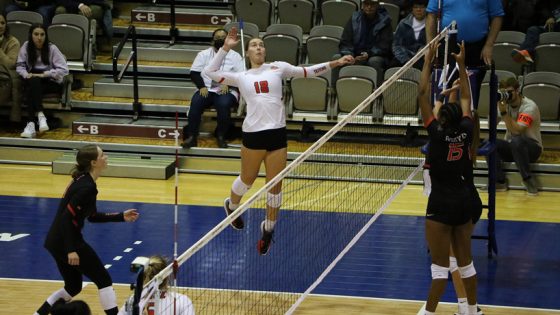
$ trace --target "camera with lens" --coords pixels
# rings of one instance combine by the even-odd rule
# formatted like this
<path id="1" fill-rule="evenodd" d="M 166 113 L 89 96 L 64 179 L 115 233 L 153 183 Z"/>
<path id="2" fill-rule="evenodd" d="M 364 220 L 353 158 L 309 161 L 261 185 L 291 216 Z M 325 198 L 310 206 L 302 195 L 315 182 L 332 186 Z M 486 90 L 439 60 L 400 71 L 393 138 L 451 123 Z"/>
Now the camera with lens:
<path id="1" fill-rule="evenodd" d="M 504 89 L 502 90 L 498 90 L 497 93 L 497 97 L 498 101 L 508 101 L 512 100 L 513 96 L 513 95 L 512 91 L 509 91 Z"/>

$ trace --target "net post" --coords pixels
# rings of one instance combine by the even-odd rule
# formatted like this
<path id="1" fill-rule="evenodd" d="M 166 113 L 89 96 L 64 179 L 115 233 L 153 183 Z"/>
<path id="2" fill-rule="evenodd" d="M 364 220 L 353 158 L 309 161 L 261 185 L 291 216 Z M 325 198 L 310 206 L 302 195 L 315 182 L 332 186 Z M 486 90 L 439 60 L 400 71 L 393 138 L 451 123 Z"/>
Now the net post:
<path id="1" fill-rule="evenodd" d="M 497 76 L 495 72 L 495 65 L 493 61 L 491 65 L 490 86 L 489 132 L 489 141 L 492 148 L 489 154 L 488 176 L 489 188 L 488 190 L 489 194 L 488 199 L 488 258 L 492 258 L 492 252 L 498 253 L 497 244 L 495 234 L 495 219 L 496 197 L 496 163 L 497 163 L 495 146 L 496 148 L 497 126 L 497 99 L 498 83 Z"/>

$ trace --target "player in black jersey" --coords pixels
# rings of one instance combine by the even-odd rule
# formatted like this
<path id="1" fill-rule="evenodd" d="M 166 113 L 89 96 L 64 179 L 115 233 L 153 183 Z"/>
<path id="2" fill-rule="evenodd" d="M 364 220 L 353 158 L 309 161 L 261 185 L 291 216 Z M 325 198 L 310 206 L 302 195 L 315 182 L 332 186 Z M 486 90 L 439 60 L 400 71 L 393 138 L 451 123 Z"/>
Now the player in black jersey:
<path id="1" fill-rule="evenodd" d="M 64 287 L 50 295 L 35 314 L 44 315 L 48 314 L 53 304 L 61 298 L 68 302 L 82 290 L 82 275 L 87 276 L 98 287 L 101 304 L 106 314 L 117 314 L 118 310 L 115 293 L 112 286 L 112 279 L 95 251 L 85 241 L 81 232 L 86 218 L 91 222 L 133 222 L 137 220 L 140 214 L 133 208 L 120 213 L 103 213 L 97 212 L 96 204 L 97 190 L 96 181 L 102 171 L 107 165 L 107 157 L 99 147 L 94 145 L 86 145 L 78 151 L 76 158 L 77 163 L 72 174 L 72 179 L 64 194 L 45 241 L 44 246 L 53 257 L 64 280 Z"/>
<path id="2" fill-rule="evenodd" d="M 470 151 L 472 163 L 467 163 L 465 166 L 463 176 L 471 190 L 471 203 L 470 208 L 472 225 L 476 224 L 480 218 L 482 211 L 482 202 L 474 184 L 474 175 L 473 170 L 476 157 L 474 154 L 478 146 L 476 139 L 479 135 L 478 130 L 479 126 L 476 125 L 477 120 L 474 116 L 476 112 L 473 112 L 473 121 L 475 125 L 473 129 L 473 140 Z M 458 311 L 455 315 L 468 315 L 468 305 L 467 296 L 459 270 L 456 258 L 451 245 L 450 252 L 450 261 L 449 270 L 451 274 L 458 302 Z M 456 79 L 451 88 L 441 91 L 440 96 L 435 102 L 433 110 L 433 115 L 437 117 L 438 111 L 445 103 L 445 98 L 448 97 L 448 103 L 455 103 L 457 100 L 457 96 L 460 85 L 460 79 Z M 428 196 L 431 189 L 429 183 L 425 188 L 425 192 Z M 429 161 L 426 159 L 425 168 L 429 169 Z M 482 310 L 477 309 L 477 315 L 483 314 Z"/>
<path id="3" fill-rule="evenodd" d="M 476 309 L 476 272 L 472 263 L 470 237 L 472 230 L 472 179 L 465 178 L 465 173 L 472 170 L 470 148 L 472 142 L 473 122 L 470 113 L 471 99 L 465 63 L 464 43 L 461 43 L 459 54 L 453 54 L 459 66 L 460 84 L 460 96 L 459 103 L 447 103 L 437 110 L 435 118 L 430 99 L 429 83 L 431 76 L 431 64 L 438 46 L 434 44 L 427 50 L 419 88 L 419 94 L 418 98 L 425 127 L 427 128 L 430 141 L 428 156 L 430 163 L 430 176 L 432 188 L 428 201 L 426 216 L 426 237 L 432 258 L 432 283 L 427 301 L 425 314 L 434 314 L 438 303 L 446 287 L 449 270 L 449 250 L 452 245 L 456 255 L 460 273 L 466 288 L 469 307 Z"/>

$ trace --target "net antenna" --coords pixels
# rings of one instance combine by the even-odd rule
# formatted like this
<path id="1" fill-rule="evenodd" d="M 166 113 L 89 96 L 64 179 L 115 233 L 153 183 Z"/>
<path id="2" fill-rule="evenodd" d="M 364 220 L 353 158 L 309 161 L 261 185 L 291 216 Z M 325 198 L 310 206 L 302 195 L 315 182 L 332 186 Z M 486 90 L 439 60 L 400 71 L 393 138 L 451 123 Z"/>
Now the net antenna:
<path id="1" fill-rule="evenodd" d="M 407 84 L 409 74 L 419 70 L 412 67 L 425 53 L 432 43 L 437 43 L 447 35 L 449 28 L 445 29 L 370 94 L 368 90 L 355 107 L 339 117 L 339 122 L 297 157 L 276 176 L 258 188 L 229 216 L 224 219 L 175 259 L 181 270 L 177 288 L 191 299 L 198 314 L 280 314 L 293 312 L 319 284 L 387 207 L 389 203 L 422 167 L 423 161 L 418 148 L 411 148 L 411 156 L 401 156 L 403 152 L 383 143 L 373 148 L 367 144 L 353 143 L 347 140 L 350 134 L 394 136 L 402 137 L 401 130 L 374 124 L 371 109 L 384 94 L 398 86 L 405 87 L 395 93 L 411 98 L 416 105 L 417 91 Z M 275 242 L 268 256 L 259 256 L 255 246 L 261 235 L 260 227 L 267 202 L 267 193 L 281 181 L 284 198 L 275 231 Z M 149 282 L 161 283 L 173 273 L 174 267 L 170 264 Z M 228 226 L 242 214 L 246 227 L 240 231 L 234 231 Z M 404 168 L 390 167 L 387 163 L 388 157 Z M 413 116 L 418 124 L 417 106 Z M 348 81 L 360 81 L 358 77 L 350 77 Z M 328 141 L 340 141 L 334 146 Z M 359 93 L 363 88 L 357 88 L 354 93 Z"/>
<path id="2" fill-rule="evenodd" d="M 453 21 L 450 26 L 449 30 L 446 34 L 444 40 L 445 40 L 444 49 L 444 54 L 442 80 L 442 90 L 443 90 L 447 89 L 448 85 L 448 72 L 450 71 L 449 66 L 449 59 L 448 61 L 449 55 L 449 43 L 450 35 L 458 33 L 457 32 L 456 25 L 456 21 Z M 455 67 L 452 71 L 452 75 L 455 70 Z"/>
<path id="3" fill-rule="evenodd" d="M 239 28 L 241 39 L 241 50 L 242 54 L 243 64 L 244 71 L 246 71 L 246 56 L 244 40 L 244 24 L 243 19 L 239 19 Z M 239 102 L 237 114 L 239 117 L 243 115 L 243 112 L 246 105 L 242 95 L 239 92 Z"/>
<path id="4" fill-rule="evenodd" d="M 179 228 L 178 223 L 178 194 L 179 186 L 178 182 L 179 168 L 179 149 L 181 148 L 179 145 L 179 129 L 178 120 L 179 114 L 180 113 L 176 112 L 175 119 L 175 129 L 174 133 L 175 149 L 175 164 L 174 173 L 175 177 L 174 186 L 174 233 L 173 256 L 173 261 L 171 265 L 172 266 L 173 276 L 170 280 L 172 288 L 177 288 L 177 276 L 179 269 L 177 260 L 178 252 L 178 232 Z M 176 310 L 176 302 L 177 304 L 176 296 L 174 296 L 173 301 L 174 305 L 173 306 Z M 159 299 L 156 299 L 156 303 L 159 303 Z M 157 282 L 162 283 L 163 279 Z"/>

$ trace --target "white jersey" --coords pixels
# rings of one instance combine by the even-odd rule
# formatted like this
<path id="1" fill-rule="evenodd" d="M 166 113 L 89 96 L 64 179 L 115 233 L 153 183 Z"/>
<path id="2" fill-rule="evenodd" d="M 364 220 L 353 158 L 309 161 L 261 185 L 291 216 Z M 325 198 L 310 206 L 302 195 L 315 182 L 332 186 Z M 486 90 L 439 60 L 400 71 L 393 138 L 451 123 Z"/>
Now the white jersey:
<path id="1" fill-rule="evenodd" d="M 151 298 L 147 300 L 144 299 L 140 301 L 139 306 L 144 310 L 140 314 L 155 315 L 196 315 L 192 301 L 185 295 L 174 292 L 162 291 L 157 299 Z M 119 311 L 118 315 L 132 315 L 132 305 L 134 296 L 131 296 Z"/>
<path id="2" fill-rule="evenodd" d="M 230 50 L 225 57 L 220 65 L 220 70 L 228 72 L 240 72 L 244 70 L 243 59 L 236 51 Z M 216 53 L 213 47 L 209 48 L 199 52 L 194 60 L 190 70 L 197 72 L 203 72 L 204 68 L 212 61 Z M 203 73 L 202 76 L 205 85 L 210 92 L 219 93 L 220 91 L 220 84 L 214 81 L 209 77 Z M 233 89 L 231 92 L 238 100 L 239 98 L 239 93 Z"/>
<path id="3" fill-rule="evenodd" d="M 185 295 L 173 292 L 161 292 L 158 300 L 156 301 L 153 299 L 148 301 L 146 305 L 146 310 L 148 315 L 195 315 L 194 306 L 190 299 Z"/>
<path id="4" fill-rule="evenodd" d="M 255 132 L 265 130 L 282 128 L 286 126 L 285 117 L 285 109 L 283 101 L 283 88 L 282 90 L 283 79 L 294 77 L 308 77 L 317 76 L 330 70 L 329 62 L 307 67 L 297 67 L 285 62 L 275 62 L 268 64 L 264 64 L 258 68 L 236 73 L 222 71 L 219 67 L 227 53 L 221 48 L 212 61 L 205 69 L 203 73 L 215 81 L 220 83 L 238 87 L 240 92 L 247 104 L 247 114 L 242 127 L 243 132 Z"/>

